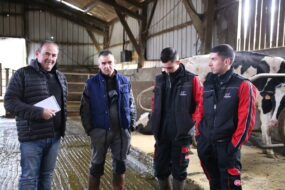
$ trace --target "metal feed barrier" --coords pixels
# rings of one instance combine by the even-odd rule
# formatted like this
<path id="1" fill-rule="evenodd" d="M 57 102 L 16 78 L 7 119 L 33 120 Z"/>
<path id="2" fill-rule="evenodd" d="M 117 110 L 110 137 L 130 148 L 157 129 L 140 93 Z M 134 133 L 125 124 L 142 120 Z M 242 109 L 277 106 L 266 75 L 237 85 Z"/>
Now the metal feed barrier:
<path id="1" fill-rule="evenodd" d="M 284 148 L 285 146 L 285 127 L 284 123 L 285 117 L 284 118 L 285 113 L 285 109 L 284 107 L 279 117 L 278 118 L 279 123 L 278 127 L 279 131 L 279 135 L 282 141 L 283 141 L 283 145 L 282 143 L 278 144 L 265 145 L 258 142 L 255 138 L 251 136 L 249 139 L 250 142 L 254 145 L 262 149 L 282 148 Z M 261 73 L 263 74 L 258 74 L 250 78 L 251 81 L 254 81 L 261 78 L 276 78 L 285 77 L 285 74 L 283 73 L 273 73 L 275 74 L 267 73 Z"/>

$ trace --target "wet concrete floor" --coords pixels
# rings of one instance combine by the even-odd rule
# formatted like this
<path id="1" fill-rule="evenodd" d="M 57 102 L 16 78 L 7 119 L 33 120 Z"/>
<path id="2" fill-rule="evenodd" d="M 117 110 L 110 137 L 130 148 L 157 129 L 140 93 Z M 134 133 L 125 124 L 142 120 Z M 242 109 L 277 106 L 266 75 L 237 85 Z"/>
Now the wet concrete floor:
<path id="1" fill-rule="evenodd" d="M 58 190 L 82 190 L 87 188 L 88 170 L 91 155 L 90 150 L 90 142 L 89 137 L 85 135 L 80 123 L 77 119 L 73 120 L 69 119 L 67 126 L 67 132 L 65 138 L 62 140 L 60 152 L 58 157 L 57 164 L 53 179 L 53 189 Z M 14 190 L 18 189 L 18 183 L 21 172 L 20 163 L 19 143 L 17 139 L 17 133 L 14 119 L 10 119 L 0 118 L 0 190 Z M 158 189 L 158 184 L 154 177 L 151 175 L 152 171 L 151 161 L 145 162 L 148 158 L 141 156 L 134 156 L 130 155 L 128 159 L 128 163 L 126 177 L 126 190 L 153 190 Z M 105 165 L 105 174 L 102 178 L 101 187 L 104 190 L 112 189 L 112 164 L 109 155 Z M 132 153 L 136 150 L 132 149 Z"/>
<path id="2" fill-rule="evenodd" d="M 60 190 L 81 190 L 86 189 L 87 185 L 89 161 L 90 159 L 90 142 L 89 137 L 82 133 L 82 130 L 77 128 L 70 120 L 68 124 L 73 126 L 68 129 L 66 137 L 63 139 L 57 162 L 57 166 L 54 174 L 53 183 L 53 189 Z M 1 118 L 0 121 L 0 190 L 14 190 L 18 188 L 19 176 L 21 172 L 20 163 L 20 159 L 19 144 L 17 138 L 16 128 L 14 119 L 7 119 Z M 134 170 L 128 165 L 126 176 L 127 181 L 126 185 L 126 189 L 130 190 L 141 189 L 141 187 L 146 190 L 152 190 L 156 189 L 157 183 L 153 178 L 144 174 L 140 174 Z M 111 160 L 108 158 L 105 165 L 105 174 L 102 179 L 101 186 L 103 190 L 111 189 L 112 185 Z"/>

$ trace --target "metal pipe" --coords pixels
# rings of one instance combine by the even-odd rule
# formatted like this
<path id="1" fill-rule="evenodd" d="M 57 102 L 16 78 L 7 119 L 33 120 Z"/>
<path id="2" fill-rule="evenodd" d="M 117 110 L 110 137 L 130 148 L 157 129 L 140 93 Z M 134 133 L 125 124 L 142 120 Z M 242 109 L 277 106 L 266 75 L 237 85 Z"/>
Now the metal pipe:
<path id="1" fill-rule="evenodd" d="M 250 78 L 251 81 L 254 81 L 260 78 L 272 78 L 285 77 L 285 73 L 273 73 L 275 74 L 269 73 L 263 73 L 255 75 Z"/>
<path id="2" fill-rule="evenodd" d="M 276 144 L 266 145 L 260 144 L 252 135 L 249 139 L 249 140 L 253 145 L 259 147 L 257 148 L 265 149 L 280 148 L 285 148 L 285 145 L 283 144 Z"/>
<path id="3" fill-rule="evenodd" d="M 151 112 L 152 110 L 153 109 L 145 108 L 141 103 L 141 98 L 143 94 L 154 89 L 154 86 L 152 86 L 144 90 L 137 95 L 137 101 L 138 105 L 142 108 L 141 109 L 147 112 Z"/>

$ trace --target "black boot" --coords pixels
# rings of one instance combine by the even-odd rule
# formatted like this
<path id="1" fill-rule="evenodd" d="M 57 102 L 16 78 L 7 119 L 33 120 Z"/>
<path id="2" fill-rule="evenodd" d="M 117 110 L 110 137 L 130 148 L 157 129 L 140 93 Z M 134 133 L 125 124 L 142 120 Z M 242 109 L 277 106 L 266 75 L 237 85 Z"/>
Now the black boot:
<path id="1" fill-rule="evenodd" d="M 124 190 L 124 176 L 126 175 L 122 174 L 113 174 L 113 189 L 116 190 Z"/>
<path id="2" fill-rule="evenodd" d="M 171 185 L 171 180 L 169 176 L 168 178 L 167 178 L 163 180 L 158 180 L 159 182 L 159 186 L 160 186 L 159 190 L 172 190 Z"/>
<path id="3" fill-rule="evenodd" d="M 184 190 L 185 182 L 185 180 L 181 181 L 180 181 L 173 179 L 173 190 Z"/>
<path id="4" fill-rule="evenodd" d="M 89 185 L 88 186 L 88 190 L 99 190 L 100 182 L 100 177 L 97 177 L 89 176 L 89 183 L 88 181 Z"/>

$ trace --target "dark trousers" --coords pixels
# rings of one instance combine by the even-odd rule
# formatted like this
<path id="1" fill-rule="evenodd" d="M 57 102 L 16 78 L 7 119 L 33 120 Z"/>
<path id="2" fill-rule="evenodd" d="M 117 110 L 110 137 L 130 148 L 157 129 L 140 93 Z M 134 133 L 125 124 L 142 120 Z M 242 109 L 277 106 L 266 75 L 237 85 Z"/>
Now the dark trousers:
<path id="1" fill-rule="evenodd" d="M 189 151 L 190 153 L 190 145 L 191 141 L 189 140 L 181 140 L 177 141 L 173 140 L 162 140 L 156 142 L 155 146 L 154 161 L 154 165 L 155 175 L 159 180 L 163 180 L 165 179 L 172 174 L 173 178 L 179 181 L 182 181 L 186 179 L 187 175 L 187 169 L 189 162 L 190 156 Z"/>
<path id="2" fill-rule="evenodd" d="M 201 163 L 201 165 L 209 181 L 210 186 L 210 190 L 242 190 L 241 184 L 240 173 L 241 168 L 240 157 L 240 150 L 230 154 L 228 152 L 228 146 L 231 141 L 224 141 L 212 142 L 207 139 L 202 137 L 198 137 L 197 142 L 198 140 L 198 148 L 197 146 L 198 153 Z"/>

